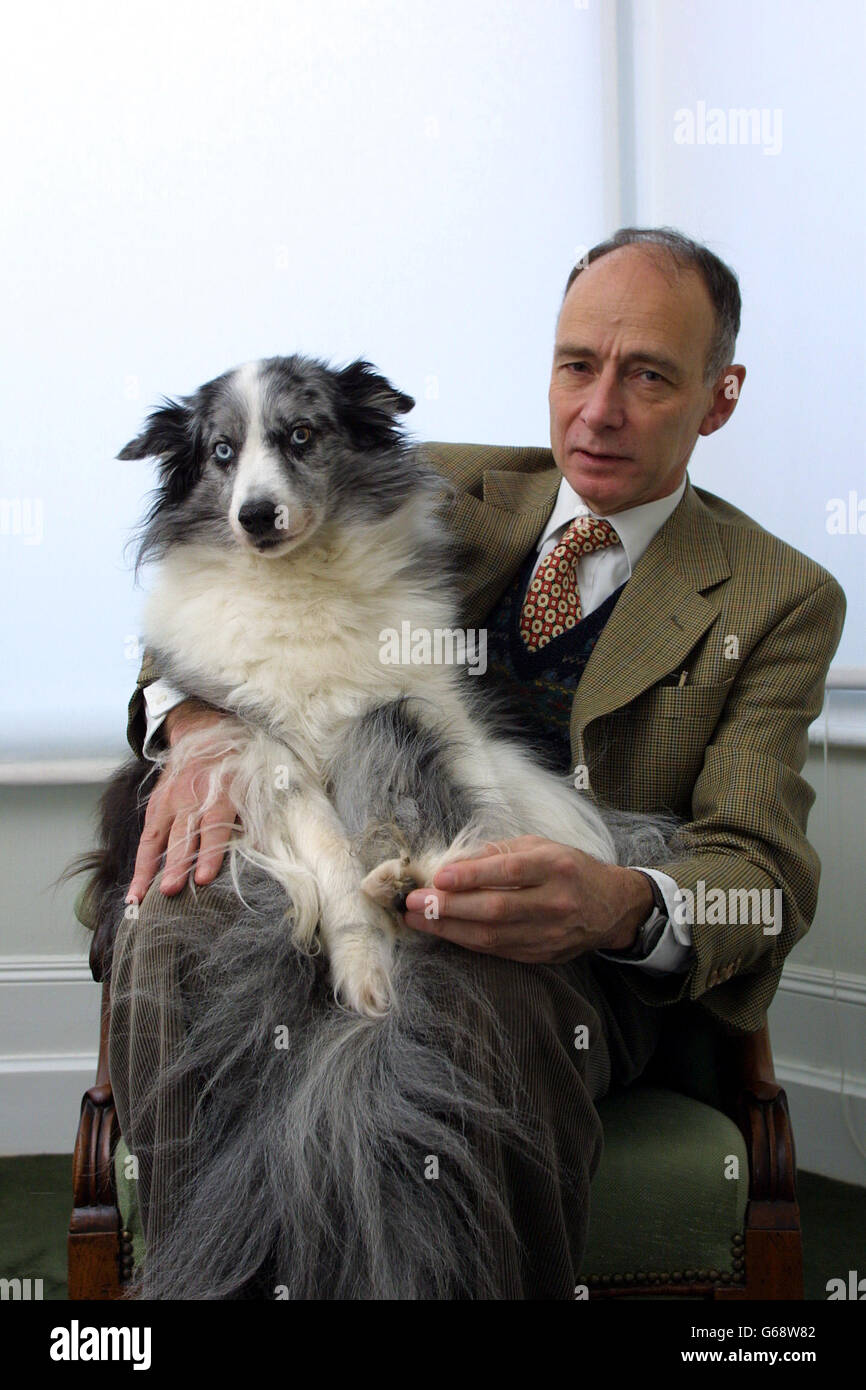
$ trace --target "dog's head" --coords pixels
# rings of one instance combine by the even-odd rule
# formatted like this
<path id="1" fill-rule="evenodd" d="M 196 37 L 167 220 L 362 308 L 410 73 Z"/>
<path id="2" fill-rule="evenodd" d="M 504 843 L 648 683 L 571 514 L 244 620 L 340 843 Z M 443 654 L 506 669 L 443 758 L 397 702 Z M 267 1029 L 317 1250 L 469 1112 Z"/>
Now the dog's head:
<path id="1" fill-rule="evenodd" d="M 141 433 L 120 451 L 119 459 L 159 458 L 160 485 L 141 534 L 139 561 L 162 554 L 171 543 L 194 540 L 241 546 L 261 555 L 279 556 L 307 542 L 326 522 L 337 526 L 381 519 L 398 509 L 416 488 L 429 481 L 429 471 L 413 454 L 396 420 L 414 406 L 412 398 L 398 391 L 366 362 L 356 361 L 339 371 L 313 359 L 296 356 L 265 359 L 231 370 L 180 400 L 168 400 L 150 415 Z"/>

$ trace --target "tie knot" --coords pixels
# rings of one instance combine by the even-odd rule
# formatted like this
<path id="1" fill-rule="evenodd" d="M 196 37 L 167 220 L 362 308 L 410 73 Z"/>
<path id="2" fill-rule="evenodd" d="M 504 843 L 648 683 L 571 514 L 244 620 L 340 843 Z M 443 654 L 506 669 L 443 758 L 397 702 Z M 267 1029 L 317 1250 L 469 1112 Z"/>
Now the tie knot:
<path id="1" fill-rule="evenodd" d="M 609 522 L 604 519 L 585 515 L 574 519 L 565 530 L 556 548 L 564 547 L 564 553 L 580 556 L 620 543 L 620 538 Z"/>

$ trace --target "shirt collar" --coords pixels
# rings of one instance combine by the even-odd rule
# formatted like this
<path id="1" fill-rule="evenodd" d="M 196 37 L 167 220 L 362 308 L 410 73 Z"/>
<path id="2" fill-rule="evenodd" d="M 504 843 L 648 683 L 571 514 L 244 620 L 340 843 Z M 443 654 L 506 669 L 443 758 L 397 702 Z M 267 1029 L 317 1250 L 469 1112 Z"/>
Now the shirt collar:
<path id="1" fill-rule="evenodd" d="M 669 496 L 622 511 L 605 518 L 616 531 L 625 551 L 631 573 L 654 536 L 678 505 L 685 492 L 687 475 L 684 475 L 679 487 Z M 553 510 L 538 543 L 539 552 L 552 535 L 577 517 L 586 515 L 598 517 L 574 490 L 563 475 L 561 479 Z"/>

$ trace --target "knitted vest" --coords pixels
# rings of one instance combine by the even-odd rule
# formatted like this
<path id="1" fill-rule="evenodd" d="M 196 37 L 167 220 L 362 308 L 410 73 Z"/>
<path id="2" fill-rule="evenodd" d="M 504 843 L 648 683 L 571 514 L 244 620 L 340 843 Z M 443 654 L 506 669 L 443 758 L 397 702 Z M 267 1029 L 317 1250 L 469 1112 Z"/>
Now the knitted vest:
<path id="1" fill-rule="evenodd" d="M 538 556 L 534 551 L 486 619 L 487 639 L 487 672 L 472 680 L 484 680 L 484 692 L 501 706 L 499 724 L 504 719 L 503 731 L 519 738 L 544 765 L 558 772 L 571 773 L 570 719 L 576 688 L 590 655 L 625 585 L 621 585 L 596 609 L 570 629 L 535 652 L 528 651 L 518 630 L 525 593 Z"/>

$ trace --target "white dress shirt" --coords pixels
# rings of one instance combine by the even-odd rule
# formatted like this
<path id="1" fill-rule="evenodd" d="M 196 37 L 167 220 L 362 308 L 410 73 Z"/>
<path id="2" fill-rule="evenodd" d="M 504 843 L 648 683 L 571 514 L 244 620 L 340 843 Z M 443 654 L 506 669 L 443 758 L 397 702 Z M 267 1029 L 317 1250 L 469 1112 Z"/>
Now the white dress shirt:
<path id="1" fill-rule="evenodd" d="M 675 509 L 684 494 L 686 477 L 670 496 L 605 517 L 618 534 L 620 543 L 580 557 L 577 570 L 582 616 L 587 616 L 604 602 L 612 592 L 629 579 L 634 568 L 654 536 Z M 660 887 L 668 912 L 667 924 L 653 950 L 644 959 L 628 960 L 614 953 L 598 952 L 606 958 L 657 975 L 686 972 L 692 955 L 690 924 L 677 921 L 684 913 L 677 896 L 677 884 L 671 877 L 656 869 L 643 869 Z M 568 524 L 578 516 L 596 516 L 562 476 L 553 510 L 538 543 L 537 558 L 529 583 L 541 562 L 557 544 Z M 163 680 L 156 680 L 145 688 L 146 732 L 143 748 L 144 756 L 153 758 L 153 739 L 169 711 L 187 697 Z M 659 919 L 658 910 L 654 909 L 647 926 Z"/>

